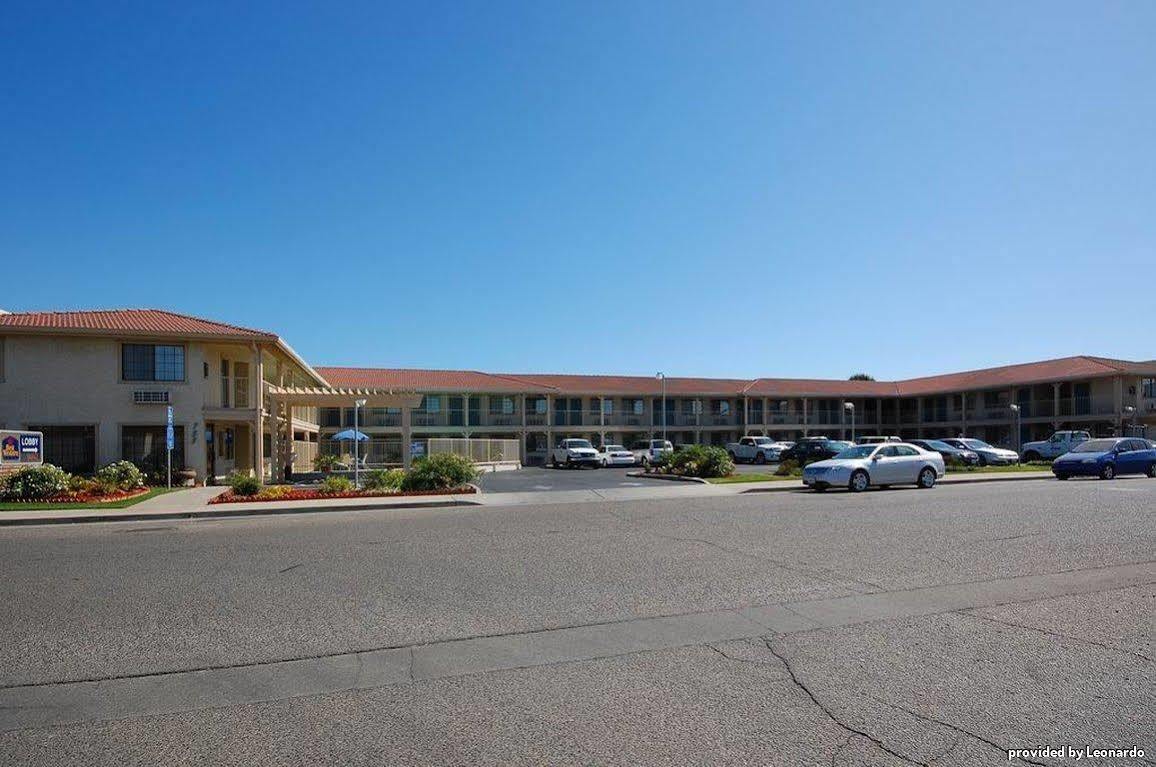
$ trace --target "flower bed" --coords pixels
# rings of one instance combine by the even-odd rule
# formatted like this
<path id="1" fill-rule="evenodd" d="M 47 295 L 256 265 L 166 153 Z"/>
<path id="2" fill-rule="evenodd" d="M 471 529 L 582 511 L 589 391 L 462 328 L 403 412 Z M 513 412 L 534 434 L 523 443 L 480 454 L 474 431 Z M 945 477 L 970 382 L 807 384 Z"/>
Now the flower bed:
<path id="1" fill-rule="evenodd" d="M 211 499 L 209 504 L 322 500 L 361 498 L 374 498 L 474 494 L 476 490 L 471 485 L 454 489 L 415 491 L 358 491 L 334 493 L 326 493 L 319 489 L 309 488 L 276 489 L 268 488 L 254 495 L 238 495 L 231 489 Z"/>
<path id="2" fill-rule="evenodd" d="M 38 505 L 48 504 L 63 505 L 90 506 L 96 504 L 113 503 L 132 499 L 150 493 L 151 489 L 146 486 L 125 491 L 119 490 L 106 493 L 90 492 L 70 492 L 58 494 L 43 498 L 27 499 L 15 499 L 6 501 L 5 505 L 15 505 L 19 504 Z"/>

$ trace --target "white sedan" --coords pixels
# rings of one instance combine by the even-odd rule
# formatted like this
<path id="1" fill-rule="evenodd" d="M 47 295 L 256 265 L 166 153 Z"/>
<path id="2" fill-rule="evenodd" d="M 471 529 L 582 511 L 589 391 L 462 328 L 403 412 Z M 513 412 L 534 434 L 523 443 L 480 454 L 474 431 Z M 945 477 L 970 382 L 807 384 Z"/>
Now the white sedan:
<path id="1" fill-rule="evenodd" d="M 612 444 L 602 446 L 598 451 L 599 464 L 604 467 L 611 466 L 633 466 L 635 463 L 635 457 L 633 453 L 622 445 L 617 445 Z"/>
<path id="2" fill-rule="evenodd" d="M 899 484 L 914 484 L 922 488 L 931 488 L 945 473 L 944 461 L 941 455 L 910 444 L 889 442 L 881 444 L 860 445 L 849 448 L 832 458 L 807 465 L 803 471 L 803 483 L 819 492 L 831 487 L 843 486 L 860 493 L 871 485 L 883 487 Z"/>

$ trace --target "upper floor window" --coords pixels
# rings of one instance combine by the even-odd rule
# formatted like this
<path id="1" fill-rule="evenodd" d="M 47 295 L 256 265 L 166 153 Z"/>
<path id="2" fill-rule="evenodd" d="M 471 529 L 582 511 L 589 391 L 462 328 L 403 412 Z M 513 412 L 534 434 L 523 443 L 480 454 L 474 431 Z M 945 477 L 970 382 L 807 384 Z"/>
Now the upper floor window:
<path id="1" fill-rule="evenodd" d="M 134 344 L 122 344 L 122 379 L 126 381 L 185 381 L 185 347 L 180 345 Z"/>
<path id="2" fill-rule="evenodd" d="M 1156 378 L 1144 378 L 1141 382 L 1141 386 L 1142 396 L 1145 398 L 1156 399 Z M 0 379 L 2 379 L 2 367 L 0 367 Z M 2 350 L 2 345 L 0 345 L 0 350 Z"/>

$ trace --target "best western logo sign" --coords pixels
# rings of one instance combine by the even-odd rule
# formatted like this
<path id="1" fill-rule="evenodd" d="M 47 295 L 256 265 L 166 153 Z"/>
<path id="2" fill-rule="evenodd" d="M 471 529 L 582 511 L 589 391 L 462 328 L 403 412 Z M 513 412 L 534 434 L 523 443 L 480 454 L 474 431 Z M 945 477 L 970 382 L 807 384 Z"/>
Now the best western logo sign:
<path id="1" fill-rule="evenodd" d="M 43 462 L 43 434 L 39 432 L 15 431 L 0 431 L 0 464 L 39 464 Z"/>

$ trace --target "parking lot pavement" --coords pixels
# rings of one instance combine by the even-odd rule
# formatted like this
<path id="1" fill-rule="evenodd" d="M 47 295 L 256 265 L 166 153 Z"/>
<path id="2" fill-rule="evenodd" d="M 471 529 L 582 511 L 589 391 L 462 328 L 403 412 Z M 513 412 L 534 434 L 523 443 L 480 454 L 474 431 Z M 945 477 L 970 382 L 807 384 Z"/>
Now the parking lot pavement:
<path id="1" fill-rule="evenodd" d="M 134 523 L 0 530 L 0 631 L 0 765 L 369 764 L 584 764 L 969 765 L 1010 763 L 1003 749 L 1055 744 L 1112 748 L 1144 747 L 1151 764 L 1156 713 L 1153 632 L 1156 480 L 1110 482 L 1026 482 L 942 486 L 929 491 L 677 498 L 658 501 L 401 511 L 165 524 Z M 1091 765 L 1140 765 L 1139 759 L 1087 760 Z M 1070 764 L 1044 757 L 1031 764 Z"/>
<path id="2" fill-rule="evenodd" d="M 526 467 L 515 471 L 502 471 L 483 474 L 476 484 L 486 493 L 508 493 L 589 490 L 652 486 L 671 486 L 671 481 L 627 476 L 635 467 L 582 468 L 570 469 L 542 467 Z"/>

